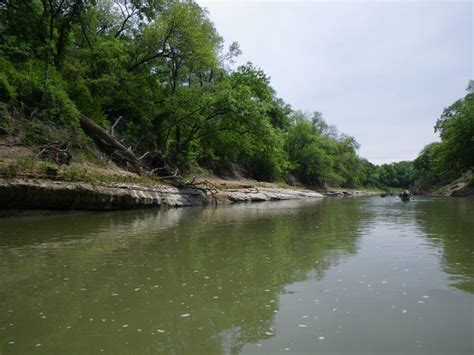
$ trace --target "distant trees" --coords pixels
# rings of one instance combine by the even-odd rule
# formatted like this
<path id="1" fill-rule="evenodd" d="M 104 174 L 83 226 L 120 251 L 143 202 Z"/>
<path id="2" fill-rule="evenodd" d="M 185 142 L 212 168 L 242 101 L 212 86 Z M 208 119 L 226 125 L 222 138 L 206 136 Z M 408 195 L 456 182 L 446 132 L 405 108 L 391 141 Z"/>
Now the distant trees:
<path id="1" fill-rule="evenodd" d="M 464 174 L 472 173 L 474 166 L 474 98 L 472 80 L 468 87 L 468 92 L 466 96 L 445 109 L 436 123 L 435 128 L 440 134 L 441 142 L 431 143 L 424 148 L 413 162 L 401 162 L 381 165 L 378 169 L 378 180 L 379 186 L 407 188 L 412 188 L 421 192 L 425 192 L 448 183 Z"/>
<path id="2" fill-rule="evenodd" d="M 421 192 L 429 191 L 448 183 L 464 174 L 472 173 L 474 166 L 474 83 L 471 79 L 468 85 L 466 96 L 445 109 L 436 123 L 435 128 L 440 134 L 441 142 L 428 143 L 413 162 L 405 161 L 389 164 L 384 164 L 377 168 L 379 177 L 374 180 L 379 187 L 412 188 Z"/>
<path id="3" fill-rule="evenodd" d="M 301 181 L 312 185 L 321 186 L 326 183 L 336 186 L 353 187 L 361 185 L 364 180 L 362 169 L 363 161 L 357 155 L 358 144 L 353 137 L 339 133 L 335 127 L 328 124 L 323 118 L 321 113 L 317 112 L 309 117 L 301 112 L 294 112 L 291 117 L 293 123 L 288 130 L 286 143 L 286 147 L 292 166 L 292 171 Z"/>
<path id="4" fill-rule="evenodd" d="M 412 178 L 414 187 L 425 191 L 447 183 L 467 173 L 471 173 L 474 169 L 474 85 L 471 79 L 467 88 L 467 95 L 446 108 L 436 123 L 435 130 L 440 133 L 441 142 L 428 144 L 413 162 L 413 174 Z"/>
<path id="5" fill-rule="evenodd" d="M 413 171 L 412 180 L 415 188 L 422 191 L 427 191 L 441 183 L 442 183 L 443 179 L 442 177 L 444 168 L 441 159 L 443 147 L 441 143 L 435 142 L 437 143 L 432 143 L 426 146 L 419 155 L 413 162 Z"/>
<path id="6" fill-rule="evenodd" d="M 397 163 L 385 164 L 381 165 L 378 169 L 378 177 L 379 185 L 383 187 L 392 187 L 397 188 L 408 189 L 412 182 L 413 166 L 413 162 L 407 161 L 395 162 Z"/>

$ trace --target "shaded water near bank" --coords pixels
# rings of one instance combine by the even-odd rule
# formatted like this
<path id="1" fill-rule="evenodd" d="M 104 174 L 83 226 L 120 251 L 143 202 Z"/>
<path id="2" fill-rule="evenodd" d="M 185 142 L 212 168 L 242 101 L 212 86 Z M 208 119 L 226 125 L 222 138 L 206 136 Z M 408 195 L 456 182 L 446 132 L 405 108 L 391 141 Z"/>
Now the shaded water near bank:
<path id="1" fill-rule="evenodd" d="M 0 218 L 0 354 L 225 354 L 229 353 L 256 354 L 472 354 L 474 350 L 474 199 L 422 198 L 406 203 L 394 198 L 357 198 L 301 202 L 279 202 L 161 211 L 138 211 Z"/>

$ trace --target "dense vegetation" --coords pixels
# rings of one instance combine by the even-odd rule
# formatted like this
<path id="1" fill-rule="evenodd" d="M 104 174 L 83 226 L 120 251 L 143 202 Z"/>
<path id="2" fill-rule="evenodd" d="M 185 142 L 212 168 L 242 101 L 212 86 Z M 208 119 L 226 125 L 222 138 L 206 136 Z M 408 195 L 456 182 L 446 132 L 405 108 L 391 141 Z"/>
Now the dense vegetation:
<path id="1" fill-rule="evenodd" d="M 372 174 L 376 167 L 357 156 L 358 144 L 353 138 L 342 134 L 325 122 L 320 113 L 310 115 L 295 111 L 276 96 L 264 72 L 250 63 L 233 69 L 233 59 L 241 53 L 236 42 L 224 51 L 222 40 L 204 10 L 192 1 L 138 0 L 5 0 L 0 5 L 0 96 L 2 103 L 2 131 L 8 131 L 8 119 L 16 112 L 29 119 L 28 131 L 41 130 L 41 123 L 70 128 L 80 133 L 79 114 L 86 115 L 107 129 L 120 118 L 115 133 L 139 155 L 148 151 L 159 152 L 169 162 L 184 172 L 200 167 L 219 174 L 237 171 L 263 181 L 294 177 L 306 184 L 321 186 L 325 184 L 347 186 L 375 184 Z"/>
<path id="2" fill-rule="evenodd" d="M 454 104 L 436 124 L 444 142 L 429 146 L 413 164 L 405 162 L 378 167 L 357 156 L 358 144 L 354 138 L 341 134 L 324 120 L 320 113 L 307 114 L 294 110 L 276 95 L 266 74 L 250 63 L 236 68 L 232 64 L 241 51 L 235 42 L 226 49 L 206 11 L 190 0 L 1 0 L 0 8 L 0 133 L 12 134 L 12 121 L 19 117 L 27 122 L 26 142 L 34 144 L 46 139 L 63 140 L 67 144 L 86 145 L 92 142 L 82 130 L 79 117 L 87 116 L 106 129 L 114 128 L 115 136 L 139 156 L 149 152 L 148 157 L 157 157 L 184 173 L 203 169 L 216 174 L 231 174 L 236 172 L 261 180 L 296 180 L 309 185 L 403 187 L 412 184 L 414 175 L 419 183 L 428 184 L 441 181 L 472 167 L 472 145 L 466 137 L 472 137 L 472 95 Z M 44 126 L 65 129 L 75 134 L 53 137 Z M 148 159 L 148 167 L 152 169 L 157 160 Z M 470 124 L 471 131 L 464 131 L 465 124 Z M 468 148 L 458 145 L 459 141 L 467 143 Z M 466 148 L 471 158 L 465 161 Z"/>

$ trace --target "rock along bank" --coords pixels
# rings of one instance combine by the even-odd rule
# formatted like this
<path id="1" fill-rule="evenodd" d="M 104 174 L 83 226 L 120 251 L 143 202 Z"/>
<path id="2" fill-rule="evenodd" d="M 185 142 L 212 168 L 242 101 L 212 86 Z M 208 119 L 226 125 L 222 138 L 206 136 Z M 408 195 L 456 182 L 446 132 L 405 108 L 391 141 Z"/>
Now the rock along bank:
<path id="1" fill-rule="evenodd" d="M 305 190 L 270 188 L 222 189 L 211 195 L 194 188 L 177 188 L 164 185 L 152 184 L 98 183 L 70 182 L 36 179 L 0 179 L 0 209 L 6 210 L 23 209 L 85 210 L 117 210 L 143 208 L 198 206 L 214 203 L 218 204 L 223 203 L 252 202 L 319 198 L 325 197 L 321 193 Z"/>

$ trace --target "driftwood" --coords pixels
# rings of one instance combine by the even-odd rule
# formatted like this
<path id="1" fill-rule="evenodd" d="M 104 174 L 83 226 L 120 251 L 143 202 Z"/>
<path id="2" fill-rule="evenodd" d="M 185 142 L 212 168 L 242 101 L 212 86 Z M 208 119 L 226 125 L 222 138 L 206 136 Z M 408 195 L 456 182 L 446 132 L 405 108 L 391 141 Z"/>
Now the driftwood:
<path id="1" fill-rule="evenodd" d="M 147 166 L 149 170 L 148 175 L 163 178 L 169 177 L 170 178 L 176 179 L 178 176 L 179 169 L 177 169 L 169 158 L 167 157 L 159 151 L 148 151 L 139 158 L 138 158 L 143 165 Z"/>
<path id="2" fill-rule="evenodd" d="M 210 182 L 207 180 L 200 181 L 196 181 L 196 177 L 195 175 L 191 181 L 184 184 L 185 187 L 190 187 L 202 191 L 206 196 L 210 193 L 212 198 L 215 199 L 215 196 L 219 191 L 218 187 L 214 184 Z"/>
<path id="3" fill-rule="evenodd" d="M 119 141 L 112 135 L 92 120 L 84 115 L 80 115 L 80 123 L 84 131 L 99 145 L 108 152 L 112 159 L 126 165 L 131 170 L 139 174 L 146 170 L 148 175 L 154 176 L 179 188 L 192 188 L 200 190 L 206 195 L 210 194 L 214 199 L 219 190 L 216 186 L 207 180 L 201 181 L 196 181 L 196 177 L 187 183 L 179 173 L 179 169 L 172 170 L 173 164 L 160 152 L 147 152 L 138 158 L 133 153 L 130 148 L 128 148 Z M 120 118 L 115 122 L 114 126 L 119 122 Z"/>
<path id="4" fill-rule="evenodd" d="M 35 158 L 42 159 L 49 159 L 60 165 L 64 164 L 68 165 L 72 158 L 72 156 L 68 148 L 67 143 L 57 142 L 59 141 L 54 141 L 43 145 L 38 148 L 38 152 Z"/>
<path id="5" fill-rule="evenodd" d="M 143 159 L 149 154 L 150 154 L 150 151 L 147 151 L 147 152 L 142 155 L 143 156 L 138 157 L 138 160 L 142 160 Z"/>
<path id="6" fill-rule="evenodd" d="M 97 144 L 108 150 L 114 160 L 115 160 L 120 164 L 124 165 L 130 170 L 138 174 L 142 173 L 142 167 L 136 156 L 128 149 L 108 132 L 89 118 L 81 114 L 79 118 L 81 126 L 86 133 L 91 137 L 92 137 Z"/>
<path id="7" fill-rule="evenodd" d="M 183 178 L 182 176 L 178 174 L 179 170 L 176 168 L 173 174 L 167 175 L 159 174 L 162 173 L 167 173 L 170 171 L 169 170 L 161 168 L 155 168 L 149 171 L 149 176 L 155 176 L 159 178 L 159 179 L 166 180 L 178 181 L 178 184 L 182 184 Z"/>
<path id="8" fill-rule="evenodd" d="M 220 192 L 217 186 L 207 180 L 200 181 L 196 181 L 196 176 L 193 176 L 193 179 L 191 181 L 187 181 L 178 173 L 179 171 L 177 168 L 172 175 L 164 176 L 159 176 L 158 178 L 163 181 L 165 181 L 178 188 L 191 188 L 199 190 L 203 192 L 207 196 L 210 194 L 215 203 L 216 201 L 216 196 L 214 196 Z M 150 173 L 156 173 L 154 168 Z"/>

